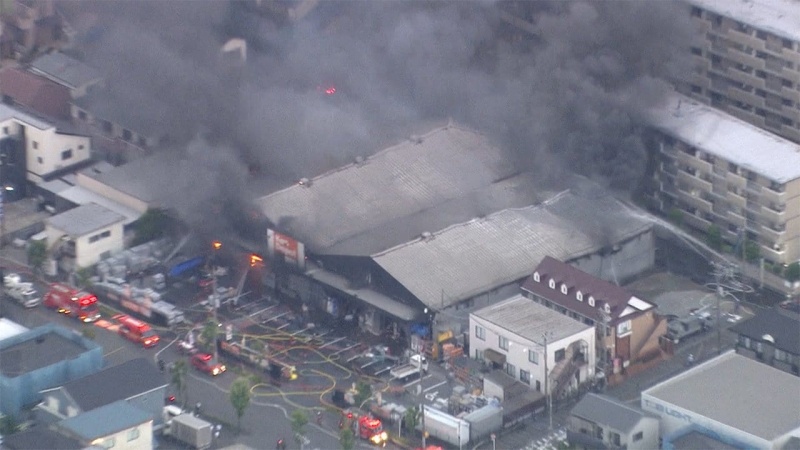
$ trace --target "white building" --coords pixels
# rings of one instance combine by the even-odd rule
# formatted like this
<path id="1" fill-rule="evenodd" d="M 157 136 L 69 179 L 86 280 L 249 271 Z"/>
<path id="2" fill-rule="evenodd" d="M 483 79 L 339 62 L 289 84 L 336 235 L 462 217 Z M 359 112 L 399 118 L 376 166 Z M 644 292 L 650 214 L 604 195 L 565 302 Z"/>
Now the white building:
<path id="1" fill-rule="evenodd" d="M 58 126 L 54 123 L 4 104 L 0 104 L 0 138 L 14 138 L 20 141 L 24 147 L 25 161 L 27 173 L 26 179 L 33 183 L 39 183 L 50 174 L 79 164 L 90 159 L 91 142 L 89 137 L 78 133 L 66 126 Z"/>
<path id="2" fill-rule="evenodd" d="M 476 311 L 470 314 L 470 356 L 502 368 L 507 374 L 541 392 L 556 394 L 593 378 L 595 365 L 595 328 L 538 304 L 520 294 L 509 299 Z"/>
<path id="3" fill-rule="evenodd" d="M 65 419 L 57 423 L 56 428 L 65 435 L 76 439 L 84 444 L 93 448 L 100 448 L 126 450 L 149 450 L 153 448 L 153 418 L 149 413 L 130 404 L 122 399 L 118 401 Z"/>
<path id="4" fill-rule="evenodd" d="M 800 438 L 800 378 L 730 351 L 648 389 L 641 393 L 641 405 L 644 410 L 661 416 L 662 437 L 666 446 L 673 436 L 678 436 L 688 430 L 697 429 L 718 437 L 721 441 L 731 443 L 742 448 L 769 449 L 782 449 L 793 437 Z"/>
<path id="5" fill-rule="evenodd" d="M 48 249 L 52 256 L 60 258 L 61 267 L 67 271 L 92 265 L 116 252 L 122 251 L 124 247 L 123 228 L 125 217 L 115 212 L 94 203 L 90 203 L 70 210 L 47 219 L 45 226 Z"/>

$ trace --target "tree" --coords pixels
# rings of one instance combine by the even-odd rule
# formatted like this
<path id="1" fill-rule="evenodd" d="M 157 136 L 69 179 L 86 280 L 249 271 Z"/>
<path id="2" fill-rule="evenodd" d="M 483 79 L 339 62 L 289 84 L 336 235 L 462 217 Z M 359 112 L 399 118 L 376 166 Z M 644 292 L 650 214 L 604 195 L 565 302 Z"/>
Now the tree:
<path id="1" fill-rule="evenodd" d="M 305 439 L 305 432 L 304 428 L 308 422 L 308 418 L 304 411 L 297 409 L 292 412 L 290 419 L 292 431 L 294 436 L 295 441 L 302 446 Z"/>
<path id="2" fill-rule="evenodd" d="M 355 446 L 355 437 L 353 432 L 351 428 L 346 427 L 341 430 L 340 433 L 339 439 L 342 450 L 352 450 Z"/>
<path id="3" fill-rule="evenodd" d="M 706 241 L 709 246 L 713 249 L 717 250 L 721 250 L 723 243 L 722 234 L 720 228 L 715 225 L 710 225 L 707 230 L 706 237 Z"/>
<path id="4" fill-rule="evenodd" d="M 205 350 L 213 349 L 213 345 L 216 345 L 216 341 L 219 331 L 219 325 L 214 319 L 209 319 L 204 325 L 200 335 L 199 341 Z"/>
<path id="5" fill-rule="evenodd" d="M 231 384 L 230 391 L 230 401 L 235 410 L 237 417 L 237 429 L 241 432 L 241 419 L 250 402 L 250 390 L 251 386 L 249 378 L 242 377 L 237 379 Z"/>
<path id="6" fill-rule="evenodd" d="M 28 262 L 32 269 L 36 272 L 40 271 L 47 257 L 47 247 L 45 241 L 41 240 L 32 240 L 29 245 L 27 251 Z"/>
<path id="7" fill-rule="evenodd" d="M 361 406 L 372 396 L 372 388 L 370 384 L 364 381 L 358 381 L 356 388 L 357 392 L 355 396 L 354 395 L 355 404 Z"/>
<path id="8" fill-rule="evenodd" d="M 90 283 L 91 274 L 91 270 L 85 267 L 77 270 L 74 275 L 77 287 L 84 288 L 88 287 Z"/>
<path id="9" fill-rule="evenodd" d="M 677 208 L 673 208 L 669 211 L 668 216 L 670 221 L 679 227 L 683 225 L 683 212 Z"/>
<path id="10" fill-rule="evenodd" d="M 800 281 L 800 262 L 795 262 L 790 264 L 789 264 L 786 270 L 785 275 L 786 279 L 791 282 Z"/>
<path id="11" fill-rule="evenodd" d="M 419 420 L 419 413 L 418 408 L 419 407 L 415 406 L 407 409 L 403 418 L 403 424 L 408 431 L 415 430 Z"/>
<path id="12" fill-rule="evenodd" d="M 174 384 L 181 401 L 184 408 L 188 401 L 187 392 L 187 387 L 188 389 L 186 378 L 188 374 L 188 365 L 185 360 L 181 359 L 174 363 L 171 369 L 171 383 Z"/>
<path id="13" fill-rule="evenodd" d="M 139 219 L 136 223 L 135 228 L 135 236 L 132 245 L 135 246 L 163 237 L 170 224 L 170 219 L 165 210 L 157 208 L 149 208 Z"/>

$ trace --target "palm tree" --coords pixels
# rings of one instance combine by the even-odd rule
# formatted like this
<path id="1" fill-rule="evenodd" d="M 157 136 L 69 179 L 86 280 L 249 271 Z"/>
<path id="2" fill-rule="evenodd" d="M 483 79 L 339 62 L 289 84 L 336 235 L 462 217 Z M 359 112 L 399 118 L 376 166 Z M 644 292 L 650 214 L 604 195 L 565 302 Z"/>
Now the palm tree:
<path id="1" fill-rule="evenodd" d="M 184 409 L 188 401 L 187 390 L 187 383 L 186 379 L 188 372 L 188 365 L 185 360 L 181 359 L 173 363 L 171 370 L 171 382 L 175 387 L 182 403 L 182 409 Z"/>

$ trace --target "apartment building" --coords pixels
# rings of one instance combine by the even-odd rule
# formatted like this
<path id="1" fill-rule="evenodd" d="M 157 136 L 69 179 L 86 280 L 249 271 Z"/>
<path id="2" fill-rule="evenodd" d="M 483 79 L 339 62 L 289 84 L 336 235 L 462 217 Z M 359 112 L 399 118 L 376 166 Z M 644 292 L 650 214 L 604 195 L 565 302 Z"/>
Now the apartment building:
<path id="1" fill-rule="evenodd" d="M 651 121 L 657 130 L 658 154 L 659 160 L 655 175 L 657 186 L 654 196 L 661 211 L 668 214 L 680 212 L 683 223 L 704 233 L 713 225 L 719 228 L 723 239 L 736 247 L 744 241 L 757 243 L 760 255 L 768 262 L 775 264 L 787 264 L 800 259 L 800 145 L 763 130 L 718 110 L 699 103 L 684 96 L 677 95 L 670 99 L 666 107 L 653 111 Z"/>
<path id="2" fill-rule="evenodd" d="M 795 142 L 800 142 L 800 6 L 795 0 L 683 0 L 690 5 L 690 13 L 701 35 L 696 47 L 691 48 L 696 68 L 688 82 L 679 86 L 680 91 L 759 127 L 771 131 Z"/>

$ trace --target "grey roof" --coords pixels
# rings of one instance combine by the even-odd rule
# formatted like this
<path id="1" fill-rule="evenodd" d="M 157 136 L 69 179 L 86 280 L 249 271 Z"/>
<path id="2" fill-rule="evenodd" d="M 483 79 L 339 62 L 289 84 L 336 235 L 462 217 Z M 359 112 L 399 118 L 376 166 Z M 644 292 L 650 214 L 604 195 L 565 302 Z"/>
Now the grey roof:
<path id="1" fill-rule="evenodd" d="M 72 186 L 58 192 L 58 196 L 78 205 L 87 205 L 94 204 L 102 207 L 117 214 L 123 218 L 123 224 L 127 225 L 139 219 L 143 214 L 109 198 L 96 193 L 82 186 Z"/>
<path id="2" fill-rule="evenodd" d="M 475 318 L 491 323 L 527 340 L 535 342 L 539 342 L 544 333 L 549 333 L 553 341 L 564 339 L 591 328 L 591 326 L 539 304 L 518 294 L 508 299 L 483 308 L 472 313 Z"/>
<path id="3" fill-rule="evenodd" d="M 748 337 L 757 341 L 770 341 L 776 348 L 795 355 L 800 355 L 800 315 L 793 312 L 776 307 L 758 312 L 754 317 L 738 323 L 731 327 L 731 331 Z"/>
<path id="4" fill-rule="evenodd" d="M 602 425 L 624 433 L 630 432 L 644 417 L 656 418 L 658 417 L 639 408 L 629 406 L 618 400 L 608 396 L 592 393 L 588 393 L 575 405 L 571 411 L 571 415 Z"/>
<path id="5" fill-rule="evenodd" d="M 666 104 L 652 111 L 650 119 L 653 125 L 661 131 L 693 146 L 702 151 L 709 153 L 776 182 L 783 183 L 800 178 L 800 145 L 775 135 L 718 110 L 676 93 Z"/>
<path id="6" fill-rule="evenodd" d="M 2 448 L 12 450 L 40 450 L 44 449 L 53 450 L 85 450 L 86 446 L 82 444 L 79 440 L 66 436 L 48 428 L 41 426 L 8 435 L 3 437 Z"/>
<path id="7" fill-rule="evenodd" d="M 765 440 L 770 441 L 800 427 L 800 411 L 796 399 L 796 393 L 800 392 L 800 378 L 767 365 L 730 351 L 642 392 L 642 402 L 650 395 L 666 404 L 684 409 Z"/>
<path id="8" fill-rule="evenodd" d="M 137 358 L 103 370 L 91 375 L 71 381 L 63 385 L 63 389 L 74 399 L 82 411 L 88 411 L 121 400 L 125 400 L 168 385 L 163 376 L 147 358 Z"/>
<path id="9" fill-rule="evenodd" d="M 0 342 L 7 338 L 21 334 L 25 332 L 29 331 L 29 329 L 9 319 L 4 317 L 0 317 Z"/>
<path id="10" fill-rule="evenodd" d="M 109 209 L 94 203 L 88 203 L 51 217 L 46 220 L 48 224 L 70 236 L 77 237 L 82 236 L 117 223 L 125 221 L 125 217 Z"/>
<path id="11" fill-rule="evenodd" d="M 500 211 L 484 218 L 462 223 L 397 246 L 372 256 L 375 262 L 425 304 L 439 308 L 448 306 L 499 286 L 522 279 L 530 274 L 546 255 L 566 261 L 590 254 L 613 242 L 618 242 L 651 229 L 650 223 L 630 215 L 623 205 L 608 194 L 598 188 L 590 193 L 580 189 L 563 192 L 540 205 Z"/>
<path id="12" fill-rule="evenodd" d="M 734 445 L 724 442 L 717 437 L 710 435 L 712 432 L 705 430 L 695 429 L 691 427 L 683 433 L 676 436 L 671 442 L 671 448 L 675 450 L 692 450 L 709 449 L 718 450 L 741 450 L 748 447 Z"/>
<path id="13" fill-rule="evenodd" d="M 31 64 L 31 69 L 34 73 L 38 73 L 71 89 L 75 89 L 90 83 L 100 80 L 102 76 L 97 70 L 77 60 L 59 52 L 51 52 L 51 53 L 43 55 L 36 59 Z"/>
<path id="14" fill-rule="evenodd" d="M 8 105 L 4 103 L 0 103 L 0 121 L 4 121 L 12 118 L 25 123 L 36 128 L 44 130 L 56 127 L 53 122 L 39 116 L 31 114 L 14 107 Z"/>
<path id="15" fill-rule="evenodd" d="M 433 226 L 437 229 L 452 223 L 453 215 L 463 221 L 480 214 L 471 202 L 451 203 L 458 199 L 469 198 L 477 192 L 514 175 L 517 171 L 498 148 L 492 146 L 484 136 L 453 124 L 434 130 L 416 139 L 403 142 L 367 158 L 361 164 L 355 163 L 313 178 L 310 185 L 297 184 L 256 200 L 263 212 L 282 231 L 304 242 L 312 253 L 330 253 L 337 245 L 350 241 L 349 248 L 336 248 L 336 254 L 351 254 L 368 255 L 405 241 L 427 230 L 421 226 Z M 375 232 L 383 227 L 384 231 L 377 240 L 374 236 L 367 243 L 353 242 L 354 238 L 365 233 Z M 408 220 L 416 215 L 436 215 L 442 206 L 445 220 Z M 391 226 L 399 221 L 405 221 L 403 231 Z"/>
<path id="16" fill-rule="evenodd" d="M 14 378 L 29 372 L 49 366 L 67 359 L 75 358 L 90 350 L 85 345 L 97 346 L 93 343 L 87 343 L 79 336 L 75 336 L 71 331 L 52 324 L 47 324 L 4 339 L 1 344 L 0 355 L 0 372 L 3 377 Z"/>
<path id="17" fill-rule="evenodd" d="M 145 137 L 156 139 L 168 134 L 169 126 L 161 115 L 167 111 L 155 104 L 150 107 L 140 107 L 128 108 L 118 106 L 125 103 L 124 96 L 119 96 L 113 89 L 97 89 L 71 101 L 77 106 L 88 112 L 97 119 L 105 120 Z M 139 101 L 146 101 L 141 97 Z"/>
<path id="18" fill-rule="evenodd" d="M 59 178 L 45 182 L 39 183 L 37 188 L 57 194 L 68 189 L 73 186 L 63 180 Z"/>
<path id="19" fill-rule="evenodd" d="M 126 401 L 120 400 L 60 421 L 59 426 L 90 442 L 96 439 L 108 436 L 140 425 L 152 420 L 152 415 L 130 404 Z"/>
<path id="20" fill-rule="evenodd" d="M 686 0 L 688 3 L 744 23 L 753 27 L 767 31 L 784 38 L 800 42 L 800 12 L 797 6 L 797 2 L 792 0 L 758 0 L 736 1 L 704 0 Z"/>

